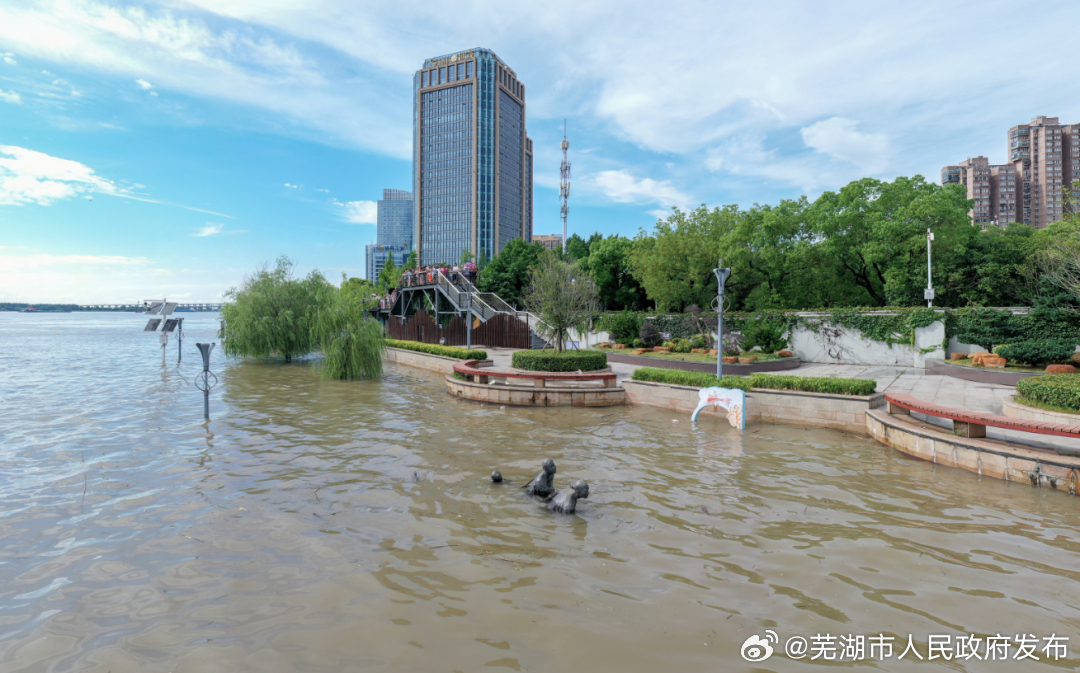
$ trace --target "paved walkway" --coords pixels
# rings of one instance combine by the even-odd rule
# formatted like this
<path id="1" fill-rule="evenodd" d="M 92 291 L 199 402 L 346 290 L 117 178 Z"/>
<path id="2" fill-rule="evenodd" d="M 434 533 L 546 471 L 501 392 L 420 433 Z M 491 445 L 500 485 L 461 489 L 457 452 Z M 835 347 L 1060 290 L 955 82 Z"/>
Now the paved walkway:
<path id="1" fill-rule="evenodd" d="M 1015 394 L 1015 387 L 1002 385 L 973 382 L 946 376 L 927 374 L 924 369 L 880 366 L 805 363 L 797 369 L 776 373 L 813 377 L 833 377 L 871 379 L 876 380 L 878 392 L 906 393 L 925 401 L 957 408 L 1001 415 L 1003 398 Z M 987 428 L 988 437 L 1029 446 L 1069 450 L 1071 452 L 1080 452 L 1080 440 Z M 497 368 L 511 367 L 511 354 L 517 349 L 481 347 L 485 349 Z M 611 368 L 618 376 L 618 383 L 631 376 L 637 365 L 612 363 Z M 951 421 L 914 413 L 914 418 L 942 428 L 951 429 Z"/>

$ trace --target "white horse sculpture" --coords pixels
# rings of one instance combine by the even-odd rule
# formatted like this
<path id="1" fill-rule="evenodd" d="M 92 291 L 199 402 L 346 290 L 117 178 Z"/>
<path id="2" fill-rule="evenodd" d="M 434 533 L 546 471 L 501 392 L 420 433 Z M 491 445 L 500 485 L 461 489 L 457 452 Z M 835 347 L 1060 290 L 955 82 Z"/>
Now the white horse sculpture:
<path id="1" fill-rule="evenodd" d="M 745 392 L 738 389 L 729 389 L 717 387 L 711 387 L 699 390 L 699 402 L 692 415 L 692 421 L 696 421 L 701 411 L 710 406 L 718 406 L 727 410 L 727 418 L 732 426 L 741 430 L 745 428 Z"/>

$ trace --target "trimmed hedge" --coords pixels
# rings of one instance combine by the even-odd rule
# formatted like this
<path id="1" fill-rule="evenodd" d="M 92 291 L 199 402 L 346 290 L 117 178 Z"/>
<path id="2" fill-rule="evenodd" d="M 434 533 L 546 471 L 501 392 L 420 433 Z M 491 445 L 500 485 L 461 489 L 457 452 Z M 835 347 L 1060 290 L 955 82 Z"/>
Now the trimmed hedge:
<path id="1" fill-rule="evenodd" d="M 873 395 L 876 391 L 876 381 L 872 380 L 831 377 L 804 377 L 789 375 L 752 374 L 750 378 L 752 387 L 779 390 L 785 390 L 859 396 L 866 396 Z"/>
<path id="2" fill-rule="evenodd" d="M 725 376 L 722 380 L 709 373 L 657 368 L 643 367 L 636 370 L 632 376 L 632 380 L 663 383 L 701 388 L 715 386 L 741 389 L 745 391 L 755 388 L 809 392 L 858 396 L 867 396 L 876 393 L 876 381 L 872 380 L 759 374 L 754 374 L 748 377 Z"/>
<path id="3" fill-rule="evenodd" d="M 1076 411 L 1080 411 L 1080 374 L 1051 374 L 1051 375 L 1027 377 L 1017 382 L 1016 387 L 1018 394 L 1024 398 L 1045 404 L 1057 406 Z"/>
<path id="4" fill-rule="evenodd" d="M 725 376 L 720 380 L 713 374 L 703 372 L 647 367 L 640 367 L 633 372 L 632 379 L 638 381 L 653 382 L 702 388 L 716 386 L 727 388 L 735 388 L 748 391 L 751 386 L 749 377 Z"/>
<path id="5" fill-rule="evenodd" d="M 469 349 L 412 341 L 397 340 L 387 338 L 385 342 L 387 347 L 419 352 L 464 360 L 487 360 L 487 351 Z"/>
<path id="6" fill-rule="evenodd" d="M 994 352 L 1012 362 L 1038 366 L 1056 362 L 1063 362 L 1073 357 L 1076 345 L 1071 340 L 1049 339 L 1020 341 L 998 346 Z"/>
<path id="7" fill-rule="evenodd" d="M 512 367 L 523 370 L 545 372 L 574 372 L 580 370 L 584 372 L 598 370 L 607 366 L 607 357 L 605 353 L 598 351 L 565 350 L 560 353 L 548 350 L 525 350 L 512 353 Z"/>

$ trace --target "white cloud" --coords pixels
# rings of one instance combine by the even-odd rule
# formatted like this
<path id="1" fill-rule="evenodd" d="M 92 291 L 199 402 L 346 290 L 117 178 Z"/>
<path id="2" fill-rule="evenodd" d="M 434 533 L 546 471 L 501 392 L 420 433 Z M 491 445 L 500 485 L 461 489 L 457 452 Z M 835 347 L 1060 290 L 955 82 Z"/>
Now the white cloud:
<path id="1" fill-rule="evenodd" d="M 123 194 L 115 183 L 98 175 L 90 168 L 76 161 L 63 159 L 20 147 L 0 145 L 0 205 L 19 205 L 32 203 L 47 205 L 59 200 L 94 192 L 118 195 Z"/>
<path id="2" fill-rule="evenodd" d="M 12 65 L 16 65 L 17 61 L 12 53 L 8 52 L 3 54 L 3 59 L 5 63 Z"/>
<path id="3" fill-rule="evenodd" d="M 631 203 L 658 204 L 666 207 L 675 206 L 685 207 L 691 200 L 689 196 L 678 189 L 669 181 L 658 181 L 651 178 L 637 179 L 627 170 L 603 170 L 584 179 L 586 186 L 602 193 L 617 202 Z"/>
<path id="4" fill-rule="evenodd" d="M 147 297 L 164 296 L 175 298 L 189 297 L 196 301 L 216 301 L 224 290 L 237 283 L 243 273 L 237 270 L 213 268 L 191 273 L 164 268 L 150 258 L 139 256 L 69 254 L 16 254 L 14 250 L 2 250 L 0 254 L 0 302 L 50 303 L 135 303 Z M 132 329 L 140 329 L 139 316 L 133 316 Z"/>
<path id="5" fill-rule="evenodd" d="M 849 161 L 869 173 L 876 173 L 884 169 L 888 163 L 889 142 L 887 136 L 883 134 L 864 133 L 858 130 L 859 122 L 841 117 L 832 117 L 801 129 L 801 136 L 807 146 L 835 158 Z"/>
<path id="6" fill-rule="evenodd" d="M 18 92 L 12 91 L 6 91 L 0 88 L 0 101 L 16 104 L 22 103 L 22 97 Z"/>
<path id="7" fill-rule="evenodd" d="M 210 222 L 207 222 L 206 226 L 199 230 L 194 236 L 199 237 L 204 237 L 221 234 L 224 228 L 224 225 Z"/>
<path id="8" fill-rule="evenodd" d="M 297 189 L 301 187 L 298 185 L 294 185 L 289 183 L 285 183 L 284 186 L 288 188 L 295 189 Z"/>
<path id="9" fill-rule="evenodd" d="M 331 199 L 329 202 L 344 209 L 343 216 L 346 221 L 356 224 L 377 224 L 377 201 L 352 201 L 344 203 L 339 202 L 335 199 Z"/>
<path id="10" fill-rule="evenodd" d="M 663 209 L 654 209 L 646 211 L 646 213 L 655 217 L 659 220 L 665 219 L 672 214 L 672 211 Z"/>
<path id="11" fill-rule="evenodd" d="M 137 84 L 144 90 L 148 90 L 154 87 L 150 82 L 140 78 L 135 80 L 136 84 Z"/>
<path id="12" fill-rule="evenodd" d="M 153 97 L 157 97 L 158 95 L 159 94 L 155 91 L 152 91 L 148 94 Z"/>

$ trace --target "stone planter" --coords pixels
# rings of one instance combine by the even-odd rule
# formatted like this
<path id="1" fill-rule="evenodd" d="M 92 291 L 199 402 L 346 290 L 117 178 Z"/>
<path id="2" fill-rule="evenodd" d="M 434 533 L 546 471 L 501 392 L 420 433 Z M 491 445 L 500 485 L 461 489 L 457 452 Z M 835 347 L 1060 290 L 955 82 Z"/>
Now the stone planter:
<path id="1" fill-rule="evenodd" d="M 1073 413 L 1045 410 L 1020 403 L 1015 400 L 1015 396 L 1004 397 L 1002 408 L 1002 415 L 1020 419 L 1056 423 L 1062 423 L 1080 425 L 1080 413 Z"/>
<path id="2" fill-rule="evenodd" d="M 689 371 L 697 371 L 715 374 L 716 368 L 715 362 L 702 362 L 682 360 L 653 358 L 645 356 L 635 356 L 628 353 L 614 353 L 608 352 L 608 362 L 669 369 L 677 369 Z M 775 360 L 759 361 L 746 365 L 735 362 L 730 364 L 725 357 L 724 361 L 724 375 L 733 375 L 744 376 L 754 373 L 782 371 L 796 369 L 802 364 L 799 358 L 791 358 Z"/>
<path id="3" fill-rule="evenodd" d="M 980 368 L 949 364 L 944 361 L 927 358 L 926 363 L 926 370 L 927 374 L 943 375 L 976 382 L 1015 386 L 1020 379 L 1032 376 L 1042 376 L 1042 372 L 1020 372 Z"/>

